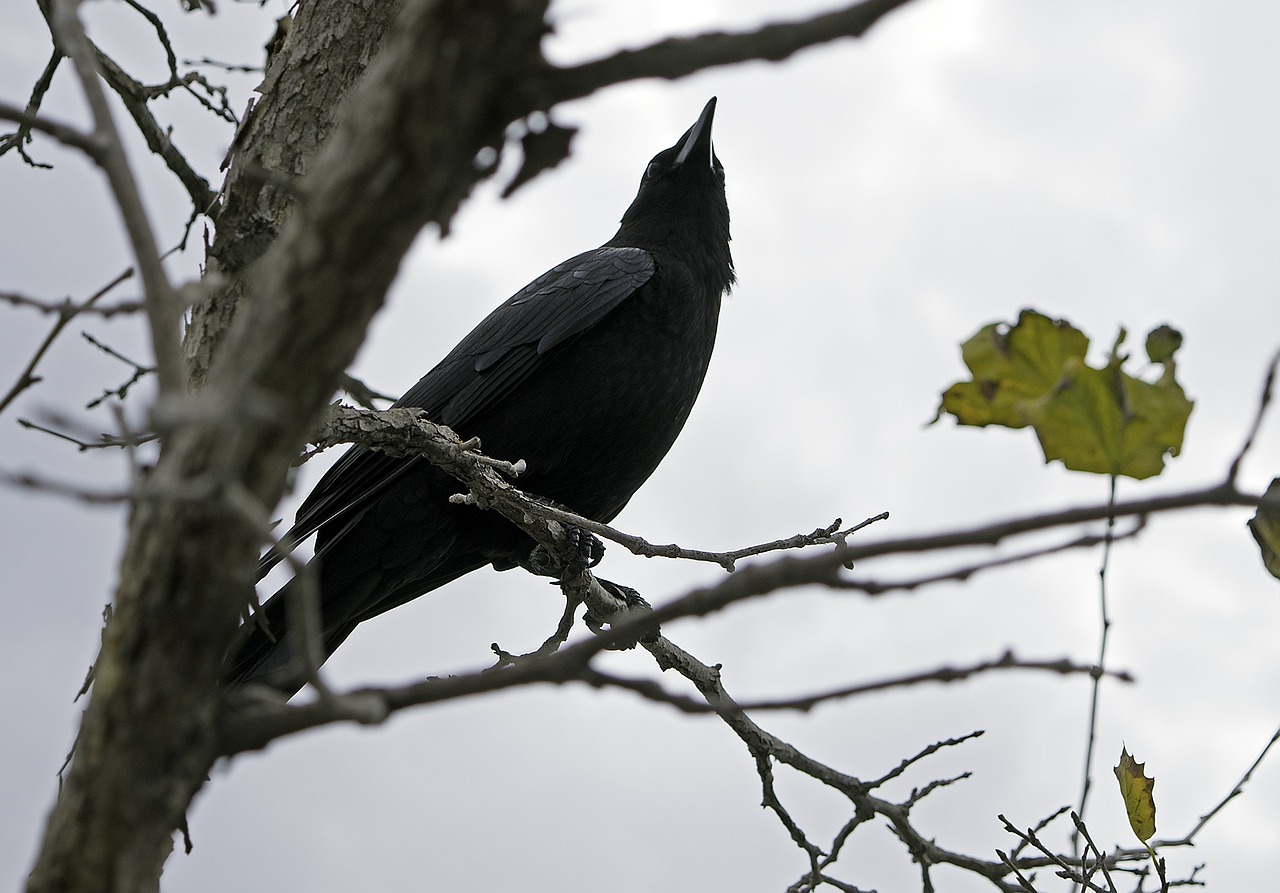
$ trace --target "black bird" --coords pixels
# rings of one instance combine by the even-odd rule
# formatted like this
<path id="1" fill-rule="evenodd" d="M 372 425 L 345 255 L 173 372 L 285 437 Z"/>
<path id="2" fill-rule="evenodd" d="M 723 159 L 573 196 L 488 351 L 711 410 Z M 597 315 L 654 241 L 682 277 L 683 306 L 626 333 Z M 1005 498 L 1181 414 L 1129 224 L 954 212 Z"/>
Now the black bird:
<path id="1" fill-rule="evenodd" d="M 722 296 L 734 282 L 723 168 L 712 147 L 711 132 L 716 100 L 712 97 L 688 132 L 649 162 L 636 195 L 613 238 L 550 269 L 497 308 L 394 405 L 419 408 L 463 437 L 480 437 L 486 455 L 528 463 L 517 484 L 528 493 L 605 523 L 613 519 L 668 452 L 690 413 L 711 359 Z M 285 542 L 299 542 L 314 532 L 324 656 L 332 654 L 358 624 L 488 564 L 502 571 L 527 562 L 535 543 L 498 514 L 448 502 L 463 487 L 422 459 L 402 459 L 354 446 L 325 474 L 302 505 Z M 263 605 L 266 630 L 251 621 L 227 661 L 227 683 L 261 682 L 292 693 L 301 683 L 286 675 L 293 666 L 284 589 Z"/>

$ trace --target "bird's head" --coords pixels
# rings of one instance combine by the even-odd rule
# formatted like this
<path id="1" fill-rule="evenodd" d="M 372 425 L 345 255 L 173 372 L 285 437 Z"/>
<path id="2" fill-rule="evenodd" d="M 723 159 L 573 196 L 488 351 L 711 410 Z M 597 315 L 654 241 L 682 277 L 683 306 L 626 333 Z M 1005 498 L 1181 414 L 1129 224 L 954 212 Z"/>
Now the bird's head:
<path id="1" fill-rule="evenodd" d="M 698 118 L 673 146 L 656 154 L 646 167 L 637 195 L 623 216 L 618 234 L 611 243 L 646 248 L 659 248 L 677 254 L 692 266 L 707 274 L 725 290 L 734 282 L 733 264 L 729 248 L 729 212 L 726 199 L 724 169 L 712 146 L 712 124 L 716 103 L 714 96 L 707 103 Z"/>

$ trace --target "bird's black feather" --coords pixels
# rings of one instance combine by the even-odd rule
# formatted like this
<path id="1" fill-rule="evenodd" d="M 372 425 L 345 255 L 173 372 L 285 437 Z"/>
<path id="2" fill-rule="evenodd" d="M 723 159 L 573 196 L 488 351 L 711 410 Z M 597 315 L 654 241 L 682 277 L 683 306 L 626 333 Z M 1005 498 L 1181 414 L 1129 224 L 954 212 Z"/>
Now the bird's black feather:
<path id="1" fill-rule="evenodd" d="M 701 386 L 714 343 L 721 297 L 733 281 L 723 170 L 710 145 L 713 99 L 676 145 L 654 157 L 614 239 L 551 268 L 498 307 L 394 405 L 417 408 L 466 437 L 479 436 L 487 454 L 529 465 L 518 484 L 528 492 L 604 522 L 612 519 L 657 466 L 679 433 Z M 533 542 L 498 515 L 447 501 L 461 486 L 421 459 L 404 459 L 354 446 L 319 480 L 282 542 L 291 546 L 316 532 L 323 647 L 329 655 L 359 623 L 485 565 L 508 569 L 526 558 Z M 264 605 L 265 631 L 250 623 L 227 664 L 229 682 L 261 681 L 291 691 L 298 683 L 284 675 L 291 659 L 286 618 L 289 601 L 282 591 Z M 263 572 L 279 557 L 269 552 Z"/>

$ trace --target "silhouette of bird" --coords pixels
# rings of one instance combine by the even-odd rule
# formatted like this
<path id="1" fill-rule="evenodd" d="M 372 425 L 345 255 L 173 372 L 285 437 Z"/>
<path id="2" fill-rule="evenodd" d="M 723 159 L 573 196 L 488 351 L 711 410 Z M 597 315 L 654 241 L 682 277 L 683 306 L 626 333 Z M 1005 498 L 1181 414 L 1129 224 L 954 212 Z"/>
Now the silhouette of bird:
<path id="1" fill-rule="evenodd" d="M 464 438 L 479 437 L 486 455 L 528 463 L 517 483 L 525 492 L 604 523 L 613 519 L 660 463 L 681 431 L 702 385 L 713 350 L 722 296 L 734 282 L 723 168 L 712 147 L 713 97 L 679 140 L 652 158 L 615 235 L 601 246 L 559 263 L 499 306 L 394 405 L 417 407 Z M 534 541 L 496 513 L 448 502 L 463 486 L 421 458 L 396 458 L 358 446 L 348 450 L 320 480 L 300 508 L 284 542 L 297 543 L 314 533 L 322 646 L 327 659 L 357 625 L 487 564 L 503 571 L 529 561 Z M 263 683 L 291 693 L 300 687 L 287 617 L 289 583 L 262 606 L 261 622 L 247 622 L 225 666 L 227 684 Z M 269 554 L 263 561 L 262 574 L 279 558 Z"/>

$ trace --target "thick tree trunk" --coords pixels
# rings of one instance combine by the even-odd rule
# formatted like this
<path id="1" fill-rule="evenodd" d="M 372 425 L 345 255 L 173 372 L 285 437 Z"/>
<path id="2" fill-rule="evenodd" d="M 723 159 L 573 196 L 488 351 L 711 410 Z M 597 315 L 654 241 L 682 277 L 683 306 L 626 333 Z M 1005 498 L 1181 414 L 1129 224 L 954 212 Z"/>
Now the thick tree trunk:
<path id="1" fill-rule="evenodd" d="M 229 164 L 216 219 L 216 233 L 207 257 L 207 270 L 226 277 L 226 283 L 193 309 L 184 347 L 193 386 L 203 386 L 214 354 L 245 293 L 244 273 L 275 239 L 296 197 L 286 184 L 299 182 L 332 130 L 335 112 L 349 88 L 363 74 L 382 45 L 401 3 L 376 0 L 321 1 L 302 4 L 280 45 L 274 48 L 256 102 L 244 119 L 228 155 Z"/>
<path id="2" fill-rule="evenodd" d="M 472 162 L 480 148 L 499 144 L 507 123 L 519 115 L 520 77 L 539 65 L 545 3 L 529 0 L 477 4 L 467 0 L 408 0 L 377 62 L 340 112 L 333 136 L 310 164 L 310 149 L 322 142 L 325 125 L 282 107 L 264 110 L 261 123 L 252 123 L 252 157 L 291 171 L 310 169 L 298 187 L 306 197 L 288 213 L 288 198 L 235 175 L 237 193 L 220 228 L 220 261 L 242 273 L 259 253 L 243 298 L 200 311 L 192 356 L 204 387 L 186 406 L 156 421 L 164 438 L 160 460 L 136 495 L 115 601 L 70 772 L 51 816 L 28 891 L 143 891 L 156 889 L 174 832 L 217 755 L 215 741 L 221 694 L 217 682 L 221 660 L 248 594 L 265 521 L 281 494 L 285 473 L 311 422 L 352 358 L 412 239 L 427 221 L 445 225 L 480 174 Z M 331 103 L 363 67 L 359 55 L 370 51 L 364 29 L 331 25 L 319 29 L 362 45 L 330 45 L 336 72 L 321 93 Z M 271 87 L 295 98 L 315 88 L 312 79 L 330 60 L 298 35 L 307 51 Z M 343 11 L 355 8 L 346 0 L 321 4 Z M 276 126 L 287 146 L 276 145 Z"/>

